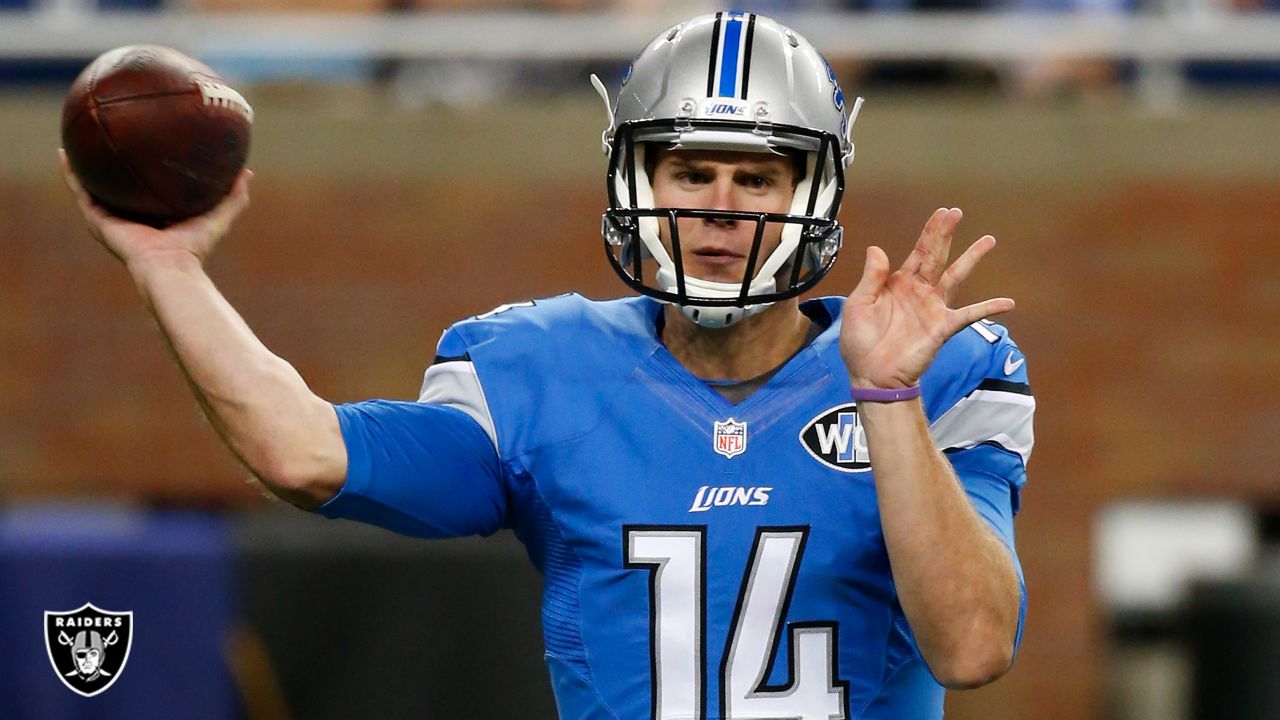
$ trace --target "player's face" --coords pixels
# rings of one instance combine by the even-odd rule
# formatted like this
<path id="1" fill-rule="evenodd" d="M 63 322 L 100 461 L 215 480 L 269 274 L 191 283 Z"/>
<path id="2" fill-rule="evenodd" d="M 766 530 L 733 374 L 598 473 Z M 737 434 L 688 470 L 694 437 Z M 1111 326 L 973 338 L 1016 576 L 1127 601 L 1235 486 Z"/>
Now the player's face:
<path id="1" fill-rule="evenodd" d="M 96 671 L 101 659 L 100 651 L 94 649 L 76 651 L 76 661 L 79 672 L 85 675 L 91 675 Z"/>
<path id="2" fill-rule="evenodd" d="M 791 157 L 758 153 L 718 151 L 660 150 L 651 175 L 655 206 L 660 207 L 786 213 L 790 207 L 795 185 L 795 167 Z M 682 218 L 677 221 L 683 266 L 686 273 L 703 280 L 719 282 L 742 282 L 757 226 L 756 222 L 719 219 Z M 757 268 L 779 244 L 783 225 L 767 222 L 757 263 Z M 660 236 L 665 248 L 672 250 L 668 223 L 659 222 Z"/>

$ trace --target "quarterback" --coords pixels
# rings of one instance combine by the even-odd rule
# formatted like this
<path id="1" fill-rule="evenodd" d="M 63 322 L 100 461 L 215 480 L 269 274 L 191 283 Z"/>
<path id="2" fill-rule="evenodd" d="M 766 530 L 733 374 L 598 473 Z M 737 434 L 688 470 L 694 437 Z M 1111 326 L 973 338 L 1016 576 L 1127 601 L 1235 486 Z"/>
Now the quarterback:
<path id="1" fill-rule="evenodd" d="M 694 18 L 660 33 L 636 58 L 615 95 L 593 78 L 612 119 L 604 134 L 608 203 L 601 227 L 608 261 L 636 296 L 597 302 L 574 294 L 506 305 L 447 328 L 415 402 L 371 401 L 336 406 L 314 395 L 293 368 L 262 345 L 206 276 L 202 265 L 248 201 L 247 171 L 229 198 L 208 214 L 161 231 L 110 217 L 63 170 L 95 237 L 126 265 L 218 433 L 267 488 L 302 508 L 427 538 L 514 531 L 545 578 L 543 620 L 547 664 L 561 717 L 588 720 L 941 718 L 944 688 L 980 687 L 1007 672 L 1019 643 L 1027 603 L 1012 529 L 1031 449 L 1033 404 L 1024 357 L 1003 328 L 987 318 L 1014 308 L 1007 297 L 951 308 L 954 292 L 996 241 L 985 235 L 949 261 L 960 210 L 940 208 L 928 219 L 912 253 L 895 271 L 880 247 L 867 248 L 863 276 L 848 296 L 799 301 L 830 269 L 844 238 L 837 217 L 859 104 L 847 101 L 828 63 L 803 37 L 763 15 L 724 12 Z"/>

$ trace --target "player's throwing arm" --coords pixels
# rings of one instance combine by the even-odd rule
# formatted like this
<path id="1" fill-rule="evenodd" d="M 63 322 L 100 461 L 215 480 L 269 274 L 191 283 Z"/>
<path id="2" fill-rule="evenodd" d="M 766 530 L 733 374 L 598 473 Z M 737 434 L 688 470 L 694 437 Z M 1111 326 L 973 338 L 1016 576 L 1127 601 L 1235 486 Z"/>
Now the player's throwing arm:
<path id="1" fill-rule="evenodd" d="M 338 491 L 346 472 L 346 455 L 334 409 L 313 393 L 290 364 L 271 353 L 256 337 L 204 272 L 204 264 L 233 222 L 249 204 L 249 170 L 240 171 L 226 197 L 205 213 L 159 228 L 127 220 L 105 209 L 86 191 L 73 172 L 65 151 L 59 151 L 62 173 L 94 238 L 125 265 L 213 426 L 231 449 L 273 492 L 302 507 L 316 507 Z M 194 104 L 213 113 L 243 119 L 252 112 L 238 95 L 221 84 L 209 104 L 208 77 L 182 64 Z M 134 134 L 147 135 L 147 122 L 166 123 L 161 105 L 152 114 L 135 118 Z M 130 82 L 150 82 L 148 73 L 160 63 L 154 57 L 148 62 L 124 63 L 141 74 Z M 215 116 L 212 128 L 223 127 Z"/>

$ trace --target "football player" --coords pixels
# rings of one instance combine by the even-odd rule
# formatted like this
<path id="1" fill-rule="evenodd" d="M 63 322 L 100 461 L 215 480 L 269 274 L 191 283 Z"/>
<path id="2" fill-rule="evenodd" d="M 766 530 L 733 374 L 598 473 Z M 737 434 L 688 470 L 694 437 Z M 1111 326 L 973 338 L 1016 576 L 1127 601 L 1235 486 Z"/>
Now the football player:
<path id="1" fill-rule="evenodd" d="M 603 236 L 610 264 L 639 295 L 600 303 L 573 294 L 504 306 L 446 329 L 416 402 L 373 401 L 335 406 L 315 396 L 292 367 L 262 346 L 206 276 L 201 265 L 248 200 L 247 173 L 228 200 L 208 215 L 160 232 L 107 216 L 66 175 L 97 238 L 127 265 L 214 425 L 234 452 L 277 494 L 301 507 L 429 538 L 514 530 L 545 577 L 543 612 L 546 659 L 561 716 L 568 718 L 742 719 L 941 718 L 944 688 L 978 687 L 1007 672 L 1020 638 L 1026 596 L 1012 526 L 1032 444 L 1032 401 L 1024 358 L 1005 330 L 986 319 L 1014 307 L 1006 297 L 952 309 L 948 300 L 996 241 L 984 235 L 948 263 L 960 210 L 940 209 L 929 218 L 911 255 L 894 271 L 881 248 L 867 248 L 863 276 L 847 298 L 797 299 L 829 270 L 842 243 L 838 213 L 858 103 L 849 104 L 824 58 L 804 38 L 767 17 L 746 13 L 718 13 L 691 19 L 661 33 L 640 53 L 611 103 L 604 145 L 609 158 Z"/>

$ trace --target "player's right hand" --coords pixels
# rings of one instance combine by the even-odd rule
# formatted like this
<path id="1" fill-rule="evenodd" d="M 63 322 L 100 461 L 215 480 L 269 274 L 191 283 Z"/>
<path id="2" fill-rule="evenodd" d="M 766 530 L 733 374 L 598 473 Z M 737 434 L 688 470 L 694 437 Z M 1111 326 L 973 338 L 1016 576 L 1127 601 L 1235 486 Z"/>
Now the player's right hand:
<path id="1" fill-rule="evenodd" d="M 233 222 L 249 204 L 249 181 L 253 173 L 247 169 L 242 171 L 228 196 L 208 212 L 161 229 L 119 218 L 102 207 L 85 191 L 71 169 L 65 151 L 59 149 L 59 157 L 63 178 L 74 197 L 93 237 L 118 259 L 130 268 L 140 263 L 156 260 L 163 262 L 167 259 L 189 261 L 192 255 L 202 266 Z"/>

